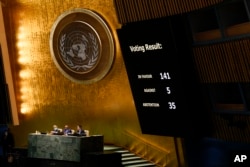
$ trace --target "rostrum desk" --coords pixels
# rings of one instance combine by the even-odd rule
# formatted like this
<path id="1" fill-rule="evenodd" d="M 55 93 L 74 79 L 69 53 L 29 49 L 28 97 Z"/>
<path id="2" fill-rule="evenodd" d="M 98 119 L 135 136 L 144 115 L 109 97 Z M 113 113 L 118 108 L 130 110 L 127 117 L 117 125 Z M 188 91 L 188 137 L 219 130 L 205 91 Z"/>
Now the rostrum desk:
<path id="1" fill-rule="evenodd" d="M 55 160 L 59 160 L 77 162 L 81 162 L 82 157 L 83 159 L 84 154 L 94 152 L 102 152 L 104 147 L 103 140 L 103 136 L 101 135 L 96 135 L 85 137 L 86 136 L 79 137 L 81 136 L 73 136 L 55 135 L 37 134 L 33 133 L 28 135 L 28 158 L 48 159 Z"/>

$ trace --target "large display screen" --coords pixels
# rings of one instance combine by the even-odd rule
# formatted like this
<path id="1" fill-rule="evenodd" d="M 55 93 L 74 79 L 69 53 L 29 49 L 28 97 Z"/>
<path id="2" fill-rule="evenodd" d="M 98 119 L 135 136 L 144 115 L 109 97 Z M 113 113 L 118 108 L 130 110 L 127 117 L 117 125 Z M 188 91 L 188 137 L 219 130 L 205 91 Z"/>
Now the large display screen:
<path id="1" fill-rule="evenodd" d="M 195 129 L 205 120 L 199 121 L 205 117 L 198 117 L 203 114 L 199 93 L 200 93 L 196 72 L 195 71 L 186 28 L 182 17 L 173 16 L 167 18 L 130 23 L 117 30 L 119 39 L 126 68 L 141 128 L 143 134 L 150 134 L 182 137 L 194 133 L 200 133 Z"/>

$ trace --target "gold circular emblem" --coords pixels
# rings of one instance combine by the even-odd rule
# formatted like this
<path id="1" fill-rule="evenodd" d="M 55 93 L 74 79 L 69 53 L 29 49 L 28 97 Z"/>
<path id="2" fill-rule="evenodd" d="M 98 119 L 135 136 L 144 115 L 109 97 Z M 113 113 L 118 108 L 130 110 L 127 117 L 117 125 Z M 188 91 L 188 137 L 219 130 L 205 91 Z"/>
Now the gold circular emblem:
<path id="1" fill-rule="evenodd" d="M 106 23 L 99 15 L 94 12 L 90 10 L 84 9 L 75 9 L 65 12 L 59 16 L 53 25 L 52 30 L 50 36 L 50 49 L 53 60 L 59 70 L 69 79 L 76 82 L 81 83 L 92 83 L 100 80 L 107 74 L 111 67 L 113 62 L 114 56 L 114 43 L 112 35 L 109 28 Z"/>

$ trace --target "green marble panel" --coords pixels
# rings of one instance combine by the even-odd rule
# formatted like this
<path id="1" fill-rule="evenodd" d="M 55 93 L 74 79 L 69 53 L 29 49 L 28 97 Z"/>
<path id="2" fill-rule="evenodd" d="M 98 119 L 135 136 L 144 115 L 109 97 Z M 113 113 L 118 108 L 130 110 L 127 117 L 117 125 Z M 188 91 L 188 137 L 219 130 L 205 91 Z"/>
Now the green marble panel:
<path id="1" fill-rule="evenodd" d="M 71 161 L 80 162 L 85 153 L 103 151 L 103 137 L 102 135 L 98 135 L 86 137 L 71 136 L 57 135 L 32 134 L 31 134 L 29 134 L 28 139 L 28 157 L 31 158 L 53 159 L 58 160 Z"/>

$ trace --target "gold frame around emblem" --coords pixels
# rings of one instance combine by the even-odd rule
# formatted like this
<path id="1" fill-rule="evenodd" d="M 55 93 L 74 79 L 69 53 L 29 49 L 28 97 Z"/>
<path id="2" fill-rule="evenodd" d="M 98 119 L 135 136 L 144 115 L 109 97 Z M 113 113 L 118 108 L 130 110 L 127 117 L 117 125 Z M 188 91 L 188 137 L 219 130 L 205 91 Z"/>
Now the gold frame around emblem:
<path id="1" fill-rule="evenodd" d="M 88 84 L 96 82 L 102 79 L 106 76 L 110 69 L 113 63 L 114 57 L 114 42 L 112 34 L 109 27 L 103 18 L 95 12 L 87 9 L 72 9 L 74 10 L 67 11 L 63 13 L 57 18 L 52 27 L 50 35 L 50 49 L 51 55 L 56 66 L 63 75 L 67 78 L 75 82 L 79 83 Z M 89 57 L 85 57 L 81 59 L 73 54 L 70 56 L 70 52 L 72 51 L 72 47 L 79 48 L 79 41 L 86 41 L 84 46 L 88 46 L 88 51 Z M 80 36 L 83 39 L 79 39 Z"/>

